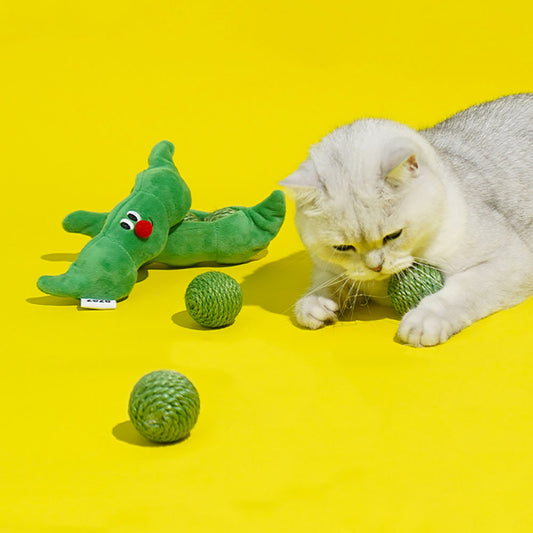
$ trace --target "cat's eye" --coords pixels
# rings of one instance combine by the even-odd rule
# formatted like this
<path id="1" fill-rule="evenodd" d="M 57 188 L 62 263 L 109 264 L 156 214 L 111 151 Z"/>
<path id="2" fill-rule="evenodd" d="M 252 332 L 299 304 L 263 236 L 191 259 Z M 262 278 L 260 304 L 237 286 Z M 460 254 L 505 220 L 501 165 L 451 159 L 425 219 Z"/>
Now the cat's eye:
<path id="1" fill-rule="evenodd" d="M 388 235 L 383 238 L 383 242 L 384 244 L 392 240 L 396 239 L 401 235 L 403 230 L 401 229 L 398 231 Z"/>
<path id="2" fill-rule="evenodd" d="M 345 251 L 355 251 L 355 247 L 351 245 L 335 245 L 333 246 L 335 250 L 344 252 Z"/>
<path id="3" fill-rule="evenodd" d="M 123 229 L 128 230 L 133 230 L 134 226 L 133 222 L 129 219 L 128 219 L 125 218 L 120 221 L 120 225 Z"/>
<path id="4" fill-rule="evenodd" d="M 127 212 L 127 217 L 131 220 L 135 222 L 137 222 L 141 220 L 141 216 L 135 211 L 131 210 Z"/>

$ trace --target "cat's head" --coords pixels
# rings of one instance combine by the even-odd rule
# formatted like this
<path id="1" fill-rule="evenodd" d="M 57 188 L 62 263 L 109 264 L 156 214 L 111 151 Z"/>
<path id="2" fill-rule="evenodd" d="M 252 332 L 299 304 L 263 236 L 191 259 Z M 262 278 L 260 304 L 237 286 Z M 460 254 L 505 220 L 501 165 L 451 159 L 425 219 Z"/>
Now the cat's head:
<path id="1" fill-rule="evenodd" d="M 342 268 L 348 277 L 355 280 L 382 280 L 411 265 L 429 244 L 441 222 L 445 194 L 442 183 L 437 177 L 438 170 L 434 152 L 427 142 L 415 131 L 398 123 L 384 120 L 364 119 L 335 130 L 311 149 L 308 157 L 295 172 L 280 183 L 292 192 L 296 202 L 296 224 L 302 240 L 313 256 Z"/>

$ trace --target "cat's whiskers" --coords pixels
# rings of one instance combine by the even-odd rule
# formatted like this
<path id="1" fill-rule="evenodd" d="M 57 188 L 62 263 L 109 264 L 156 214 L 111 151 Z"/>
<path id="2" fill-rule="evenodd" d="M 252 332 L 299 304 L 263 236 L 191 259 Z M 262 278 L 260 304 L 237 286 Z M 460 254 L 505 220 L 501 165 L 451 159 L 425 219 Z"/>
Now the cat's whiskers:
<path id="1" fill-rule="evenodd" d="M 344 272 L 334 277 L 326 280 L 326 281 L 310 290 L 306 294 L 306 296 L 314 295 L 316 293 L 324 289 L 338 285 L 341 283 L 344 277 L 348 281 L 349 279 Z M 286 312 L 294 308 L 296 304 L 292 304 L 292 305 L 284 311 Z M 334 295 L 336 294 L 339 289 L 335 289 Z"/>
<path id="2" fill-rule="evenodd" d="M 347 291 L 347 292 L 342 303 L 342 306 L 340 306 L 340 313 L 341 315 L 345 312 L 348 307 L 351 307 L 350 302 L 351 294 L 353 290 L 355 284 L 355 280 L 350 280 L 352 281 L 351 285 Z"/>
<path id="3" fill-rule="evenodd" d="M 316 292 L 326 288 L 328 288 L 338 284 L 342 281 L 342 279 L 346 277 L 346 273 L 342 273 L 332 278 L 330 278 L 321 284 L 306 293 L 307 295 L 311 295 L 316 293 Z"/>
<path id="4" fill-rule="evenodd" d="M 349 302 L 351 295 L 354 286 L 357 281 L 347 277 L 347 278 L 340 290 L 339 295 L 339 299 L 338 303 L 341 315 L 345 310 L 349 306 L 350 302 Z M 346 293 L 346 296 L 344 296 L 345 292 L 345 286 L 352 280 L 352 285 Z"/>
<path id="5" fill-rule="evenodd" d="M 359 296 L 363 282 L 360 280 L 353 279 L 352 284 L 347 294 L 340 312 L 343 313 L 349 308 L 352 309 L 357 302 L 357 299 Z"/>
<path id="6" fill-rule="evenodd" d="M 360 290 L 362 285 L 362 281 L 353 280 L 352 285 L 345 300 L 344 306 L 342 310 L 344 312 L 348 307 L 352 308 L 357 303 L 357 299 L 360 293 Z M 357 282 L 357 286 L 355 289 L 355 295 L 353 292 Z"/>
<path id="7" fill-rule="evenodd" d="M 327 279 L 326 281 L 310 290 L 305 295 L 312 295 L 321 290 L 337 285 L 341 283 L 343 277 L 346 277 L 346 273 L 344 272 L 332 278 Z M 282 314 L 285 314 L 290 311 L 294 311 L 295 306 L 297 302 L 295 302 L 285 309 Z"/>

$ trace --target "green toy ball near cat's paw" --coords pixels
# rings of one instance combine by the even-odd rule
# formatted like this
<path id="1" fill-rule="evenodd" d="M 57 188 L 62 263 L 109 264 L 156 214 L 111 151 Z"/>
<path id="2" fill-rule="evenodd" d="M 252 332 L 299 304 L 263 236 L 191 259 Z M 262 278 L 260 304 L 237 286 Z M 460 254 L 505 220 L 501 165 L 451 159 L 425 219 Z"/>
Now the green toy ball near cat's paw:
<path id="1" fill-rule="evenodd" d="M 166 370 L 159 370 L 147 374 L 138 381 L 131 393 L 129 403 L 129 417 L 134 426 L 145 438 L 158 443 L 170 443 L 179 441 L 187 437 L 194 426 L 198 418 L 200 406 L 199 394 L 193 384 L 184 376 L 176 371 Z"/>
<path id="2" fill-rule="evenodd" d="M 190 282 L 185 294 L 185 301 L 187 310 L 191 317 L 199 324 L 208 328 L 220 328 L 232 324 L 240 311 L 242 307 L 243 300 L 241 288 L 237 281 L 227 274 L 217 271 L 211 271 L 199 275 Z"/>
<path id="3" fill-rule="evenodd" d="M 389 281 L 388 290 L 388 294 L 393 308 L 401 315 L 403 315 L 412 308 L 416 307 L 423 298 L 440 290 L 444 285 L 444 279 L 442 273 L 437 269 L 429 265 L 421 264 L 417 264 L 393 275 Z"/>

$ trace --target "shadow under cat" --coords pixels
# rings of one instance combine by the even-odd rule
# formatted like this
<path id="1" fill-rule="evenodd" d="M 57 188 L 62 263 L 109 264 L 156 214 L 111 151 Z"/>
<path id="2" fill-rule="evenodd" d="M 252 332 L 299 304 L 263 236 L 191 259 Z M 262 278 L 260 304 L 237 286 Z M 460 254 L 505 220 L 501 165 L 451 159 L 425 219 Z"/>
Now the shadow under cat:
<path id="1" fill-rule="evenodd" d="M 243 306 L 256 305 L 272 313 L 289 317 L 295 326 L 300 327 L 294 319 L 293 309 L 296 302 L 304 293 L 308 287 L 312 265 L 308 253 L 302 250 L 276 261 L 262 264 L 252 273 L 246 276 L 240 284 L 243 292 Z M 352 321 L 356 320 L 369 321 L 385 319 L 399 319 L 398 315 L 391 308 L 374 304 L 363 305 L 359 304 L 346 309 L 339 318 L 340 321 Z M 52 296 L 46 296 L 27 298 L 27 302 L 36 305 L 63 306 L 77 306 L 81 310 L 78 299 Z M 138 270 L 137 283 L 145 281 L 149 276 L 149 270 L 180 270 L 193 267 L 176 268 L 154 262 L 143 266 Z M 205 330 L 190 318 L 185 310 L 172 315 L 172 321 L 177 325 L 188 329 Z M 71 262 L 77 259 L 77 254 L 71 253 L 54 253 L 41 256 L 44 260 L 56 262 Z M 207 263 L 195 266 L 210 267 L 222 271 L 233 265 L 226 266 L 214 263 Z M 268 254 L 264 252 L 258 259 Z"/>
<path id="2" fill-rule="evenodd" d="M 241 284 L 244 297 L 244 305 L 256 305 L 270 312 L 290 317 L 295 325 L 299 327 L 294 318 L 293 311 L 295 303 L 304 293 L 308 287 L 312 265 L 308 254 L 304 251 L 299 251 L 279 260 L 259 266 L 253 273 L 245 277 Z M 371 321 L 385 319 L 400 319 L 392 308 L 371 303 L 367 305 L 358 304 L 345 310 L 338 320 L 345 321 L 352 321 L 356 320 Z"/>

